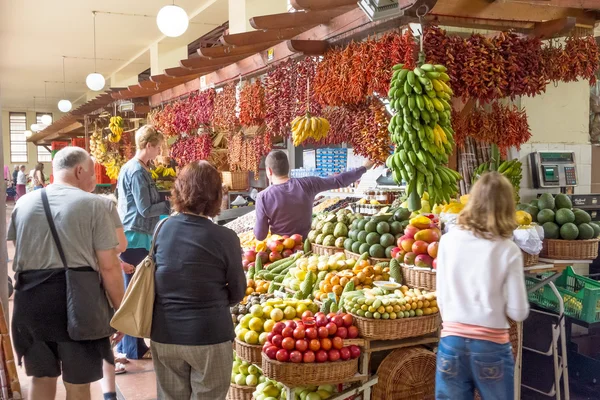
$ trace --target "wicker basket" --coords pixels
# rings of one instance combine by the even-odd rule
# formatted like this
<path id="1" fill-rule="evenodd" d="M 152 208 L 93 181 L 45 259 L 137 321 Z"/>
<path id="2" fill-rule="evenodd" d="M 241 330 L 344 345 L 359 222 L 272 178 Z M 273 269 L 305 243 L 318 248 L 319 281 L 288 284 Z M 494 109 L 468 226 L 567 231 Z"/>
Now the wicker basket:
<path id="1" fill-rule="evenodd" d="M 539 263 L 539 255 L 533 255 L 528 253 L 524 251 L 522 251 L 524 267 L 528 267 L 536 265 Z"/>
<path id="2" fill-rule="evenodd" d="M 437 313 L 432 315 L 417 317 L 405 318 L 392 320 L 374 319 L 369 319 L 354 315 L 359 332 L 359 336 L 366 339 L 377 340 L 394 340 L 420 336 L 437 331 L 441 324 L 440 315 Z"/>
<path id="3" fill-rule="evenodd" d="M 302 363 L 280 362 L 269 359 L 264 353 L 262 356 L 262 370 L 264 376 L 292 387 L 299 386 L 341 383 L 348 379 L 353 377 L 358 371 L 358 359 L 353 359 L 345 361 L 318 363 Z"/>
<path id="4" fill-rule="evenodd" d="M 257 365 L 261 364 L 262 345 L 250 345 L 241 341 L 236 338 L 234 347 L 235 351 L 239 358 L 249 363 Z"/>
<path id="5" fill-rule="evenodd" d="M 429 291 L 436 291 L 437 273 L 433 271 L 421 270 L 413 268 L 402 263 L 401 269 L 402 267 L 403 284 L 412 288 L 416 288 L 423 289 Z"/>
<path id="6" fill-rule="evenodd" d="M 344 249 L 342 249 L 332 246 L 327 246 L 319 245 L 315 243 L 312 243 L 311 246 L 312 252 L 317 255 L 334 255 L 335 253 L 339 253 L 344 252 Z"/>
<path id="7" fill-rule="evenodd" d="M 542 252 L 540 253 L 540 257 L 553 259 L 576 260 L 595 260 L 598 256 L 598 247 L 599 239 L 581 240 L 568 240 L 544 239 Z"/>
<path id="8" fill-rule="evenodd" d="M 382 362 L 377 371 L 379 379 L 377 384 L 373 386 L 372 395 L 372 400 L 400 400 L 411 399 L 418 400 L 429 399 L 433 400 L 435 397 L 435 387 L 436 357 L 434 353 L 422 347 L 405 348 L 398 349 L 390 353 Z"/>
<path id="9" fill-rule="evenodd" d="M 251 386 L 242 386 L 231 383 L 226 399 L 229 400 L 252 400 L 253 396 L 253 392 L 257 389 Z"/>
<path id="10" fill-rule="evenodd" d="M 249 185 L 249 173 L 241 171 L 242 172 L 233 172 L 225 171 L 222 172 L 223 184 L 228 186 L 230 190 L 244 190 L 248 189 Z"/>

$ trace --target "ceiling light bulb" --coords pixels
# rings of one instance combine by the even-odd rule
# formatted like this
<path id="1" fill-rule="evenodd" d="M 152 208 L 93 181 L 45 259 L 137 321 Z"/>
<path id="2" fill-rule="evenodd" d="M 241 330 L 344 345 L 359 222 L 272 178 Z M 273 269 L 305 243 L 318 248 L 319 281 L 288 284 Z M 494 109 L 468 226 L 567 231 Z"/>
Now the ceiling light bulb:
<path id="1" fill-rule="evenodd" d="M 45 125 L 51 125 L 52 123 L 52 116 L 47 114 L 43 114 L 41 118 L 41 122 Z"/>
<path id="2" fill-rule="evenodd" d="M 41 124 L 39 124 L 35 123 L 37 124 L 32 124 L 31 127 L 30 127 L 33 132 L 38 132 L 44 129 L 44 126 Z"/>
<path id="3" fill-rule="evenodd" d="M 33 134 L 34 133 L 30 130 L 26 130 L 24 133 L 25 138 L 30 138 Z"/>
<path id="4" fill-rule="evenodd" d="M 160 10 L 157 16 L 157 24 L 160 31 L 165 35 L 169 37 L 178 37 L 185 33 L 189 25 L 189 19 L 185 10 L 179 6 L 171 5 L 167 5 Z"/>
<path id="5" fill-rule="evenodd" d="M 100 74 L 95 72 L 89 74 L 86 79 L 86 84 L 89 89 L 93 91 L 99 91 L 103 89 L 105 85 L 105 81 L 104 77 Z"/>
<path id="6" fill-rule="evenodd" d="M 61 112 L 65 113 L 70 111 L 72 107 L 72 103 L 68 100 L 64 99 L 58 102 L 58 108 Z"/>

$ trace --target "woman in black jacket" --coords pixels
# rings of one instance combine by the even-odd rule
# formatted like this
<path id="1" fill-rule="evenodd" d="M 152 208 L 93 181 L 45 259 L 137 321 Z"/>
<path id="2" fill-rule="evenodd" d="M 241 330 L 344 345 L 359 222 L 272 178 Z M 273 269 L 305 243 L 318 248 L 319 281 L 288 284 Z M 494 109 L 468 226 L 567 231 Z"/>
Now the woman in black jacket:
<path id="1" fill-rule="evenodd" d="M 172 190 L 171 205 L 178 214 L 169 218 L 160 229 L 156 241 L 156 290 L 151 337 L 153 360 L 157 377 L 158 398 L 166 400 L 190 399 L 195 400 L 224 400 L 228 391 L 233 360 L 232 341 L 235 336 L 228 307 L 241 301 L 245 294 L 246 282 L 242 266 L 241 247 L 239 239 L 233 231 L 213 223 L 210 219 L 219 213 L 222 196 L 222 182 L 219 172 L 206 161 L 187 165 L 181 172 Z"/>

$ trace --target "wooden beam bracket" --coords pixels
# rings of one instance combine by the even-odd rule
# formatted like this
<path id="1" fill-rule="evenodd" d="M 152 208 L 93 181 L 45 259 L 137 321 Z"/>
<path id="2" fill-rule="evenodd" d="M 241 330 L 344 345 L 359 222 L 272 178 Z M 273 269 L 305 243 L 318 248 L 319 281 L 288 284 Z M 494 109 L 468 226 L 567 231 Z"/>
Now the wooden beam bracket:
<path id="1" fill-rule="evenodd" d="M 305 55 L 314 56 L 324 55 L 329 47 L 329 43 L 325 40 L 289 40 L 286 42 L 288 49 L 292 52 L 297 53 L 301 53 Z"/>

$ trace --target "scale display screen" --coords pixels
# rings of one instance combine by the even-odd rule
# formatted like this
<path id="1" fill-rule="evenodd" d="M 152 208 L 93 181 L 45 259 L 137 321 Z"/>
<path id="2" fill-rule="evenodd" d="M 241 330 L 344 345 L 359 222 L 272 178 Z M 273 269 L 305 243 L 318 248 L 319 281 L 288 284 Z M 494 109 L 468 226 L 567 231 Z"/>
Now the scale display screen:
<path id="1" fill-rule="evenodd" d="M 540 158 L 542 163 L 552 162 L 556 162 L 573 163 L 574 161 L 573 152 L 539 152 Z"/>
<path id="2" fill-rule="evenodd" d="M 558 172 L 558 168 L 555 166 L 543 166 L 544 174 L 544 181 L 549 182 L 557 182 L 559 181 Z"/>

